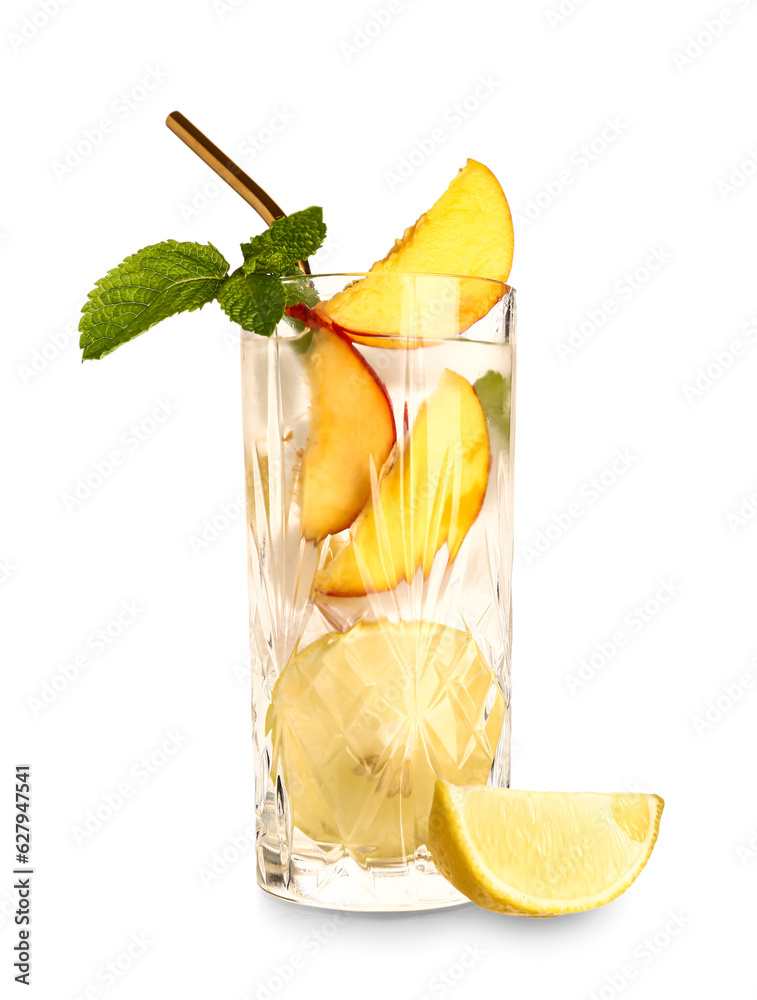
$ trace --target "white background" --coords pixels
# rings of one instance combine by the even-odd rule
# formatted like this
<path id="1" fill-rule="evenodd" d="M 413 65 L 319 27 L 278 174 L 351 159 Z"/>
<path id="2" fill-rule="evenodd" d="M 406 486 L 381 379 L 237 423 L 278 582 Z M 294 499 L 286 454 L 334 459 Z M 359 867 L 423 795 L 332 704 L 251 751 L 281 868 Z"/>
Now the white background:
<path id="1" fill-rule="evenodd" d="M 265 4 L 252 0 L 70 0 L 66 3 L 6 0 L 2 9 L 2 296 L 0 595 L 3 653 L 0 986 L 4 996 L 146 998 L 466 997 L 482 993 L 534 998 L 754 996 L 754 898 L 757 887 L 757 804 L 754 791 L 757 517 L 755 441 L 757 129 L 755 121 L 757 13 L 746 0 L 527 2 L 401 0 L 371 26 L 388 1 Z M 214 306 L 170 321 L 100 362 L 80 364 L 74 327 L 92 283 L 127 254 L 161 239 L 212 241 L 236 265 L 237 245 L 263 226 L 162 124 L 177 107 L 232 155 L 289 211 L 321 203 L 330 230 L 320 269 L 366 269 L 438 196 L 469 155 L 495 170 L 519 219 L 512 282 L 519 293 L 513 783 L 524 788 L 656 791 L 667 799 L 658 845 L 646 870 L 628 893 L 602 910 L 547 922 L 504 918 L 469 907 L 424 915 L 335 917 L 267 898 L 256 888 L 252 849 L 206 886 L 201 873 L 251 827 L 253 803 L 246 646 L 247 602 L 243 518 L 233 511 L 243 483 L 238 352 L 234 329 Z M 12 983 L 13 765 L 33 766 L 33 987 Z M 94 834 L 76 837 L 88 814 L 126 782 L 130 797 Z M 75 507 L 65 497 L 115 450 L 123 462 Z M 123 602 L 136 602 L 136 618 L 99 654 L 90 636 L 116 619 Z M 149 942 L 117 979 L 101 971 L 127 949 L 135 933 Z M 105 118 L 112 128 L 79 164 L 67 153 Z M 199 552 L 191 543 L 227 504 L 228 527 Z M 623 474 L 609 472 L 617 449 L 630 455 Z M 160 425 L 149 420 L 160 400 L 172 411 Z M 160 756 L 169 733 L 179 734 L 174 754 Z M 149 776 L 138 764 L 145 757 L 162 764 Z M 601 496 L 585 484 L 606 472 Z M 468 947 L 469 967 L 458 981 L 458 960 Z M 660 581 L 676 594 L 658 604 Z M 136 442 L 131 426 L 155 430 Z"/>

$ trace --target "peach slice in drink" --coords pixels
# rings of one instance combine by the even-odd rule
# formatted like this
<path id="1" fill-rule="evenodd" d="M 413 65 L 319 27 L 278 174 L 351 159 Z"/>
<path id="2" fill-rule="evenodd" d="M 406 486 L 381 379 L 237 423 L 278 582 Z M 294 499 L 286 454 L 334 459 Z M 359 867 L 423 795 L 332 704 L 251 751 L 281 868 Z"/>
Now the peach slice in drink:
<path id="1" fill-rule="evenodd" d="M 473 386 L 458 374 L 445 369 L 434 391 L 421 405 L 404 449 L 388 467 L 353 527 L 350 539 L 316 575 L 315 586 L 320 592 L 335 596 L 358 596 L 392 589 L 402 580 L 411 581 L 420 566 L 427 577 L 436 554 L 446 542 L 450 561 L 454 559 L 482 506 L 487 487 L 490 460 L 489 439 L 484 413 Z"/>
<path id="2" fill-rule="evenodd" d="M 458 322 L 456 333 L 463 332 L 484 316 L 502 296 L 512 262 L 514 241 L 512 218 L 504 192 L 493 173 L 481 163 L 470 158 L 437 202 L 410 227 L 384 258 L 374 264 L 367 275 L 328 300 L 317 304 L 311 322 L 344 332 L 355 341 L 373 346 L 392 347 L 418 346 L 417 339 L 434 340 L 451 332 L 439 327 L 439 316 L 456 314 Z M 438 309 L 439 284 L 412 280 L 409 273 L 459 275 L 493 279 L 489 282 L 450 283 L 449 291 L 455 298 Z"/>
<path id="3" fill-rule="evenodd" d="M 376 374 L 346 338 L 336 332 L 318 329 L 313 332 L 313 341 L 305 357 L 311 389 L 311 418 L 310 431 L 303 458 L 302 513 L 302 535 L 317 542 L 350 526 L 370 497 L 372 476 L 376 478 L 393 449 L 396 438 L 394 419 L 386 390 Z"/>

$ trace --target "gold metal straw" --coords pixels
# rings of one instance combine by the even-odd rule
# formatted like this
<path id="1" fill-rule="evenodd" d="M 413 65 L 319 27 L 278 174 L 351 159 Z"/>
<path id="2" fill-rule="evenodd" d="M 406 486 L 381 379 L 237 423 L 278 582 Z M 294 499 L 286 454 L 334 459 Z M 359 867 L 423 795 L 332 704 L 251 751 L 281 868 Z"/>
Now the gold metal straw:
<path id="1" fill-rule="evenodd" d="M 166 125 L 173 132 L 258 213 L 269 227 L 274 220 L 284 217 L 286 213 L 279 206 L 259 185 L 180 112 L 174 111 L 166 118 Z M 301 261 L 300 266 L 304 273 L 309 274 L 310 269 L 307 261 Z"/>

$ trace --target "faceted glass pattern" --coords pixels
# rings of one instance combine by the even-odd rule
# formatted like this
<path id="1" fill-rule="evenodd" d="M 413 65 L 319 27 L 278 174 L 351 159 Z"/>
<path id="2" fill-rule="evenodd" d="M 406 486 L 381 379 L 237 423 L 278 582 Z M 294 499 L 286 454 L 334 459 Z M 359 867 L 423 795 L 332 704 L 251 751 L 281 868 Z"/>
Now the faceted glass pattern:
<path id="1" fill-rule="evenodd" d="M 242 331 L 242 357 L 257 831 L 258 881 L 266 890 L 291 900 L 347 909 L 396 910 L 450 905 L 465 900 L 436 872 L 426 846 L 429 810 L 437 777 L 458 784 L 509 784 L 513 397 L 515 304 L 512 288 L 482 279 L 394 274 L 392 329 L 382 336 L 334 328 L 303 306 L 268 339 Z M 360 280 L 360 274 L 292 279 L 292 296 L 313 306 Z M 462 332 L 460 318 L 477 299 L 499 299 L 483 318 Z"/>

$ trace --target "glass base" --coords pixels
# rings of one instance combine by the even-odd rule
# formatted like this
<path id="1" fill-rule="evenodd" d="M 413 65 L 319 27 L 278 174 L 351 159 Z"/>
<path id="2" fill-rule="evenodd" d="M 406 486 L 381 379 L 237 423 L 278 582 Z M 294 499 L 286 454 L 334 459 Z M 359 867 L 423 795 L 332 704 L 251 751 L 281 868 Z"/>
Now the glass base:
<path id="1" fill-rule="evenodd" d="M 282 863 L 281 857 L 258 846 L 258 884 L 266 892 L 291 902 L 328 909 L 365 912 L 404 912 L 443 908 L 470 902 L 438 873 L 429 857 L 420 853 L 408 860 L 365 862 L 361 864 L 336 849 L 333 856 L 321 851 L 318 856 L 292 855 L 287 864 Z"/>

